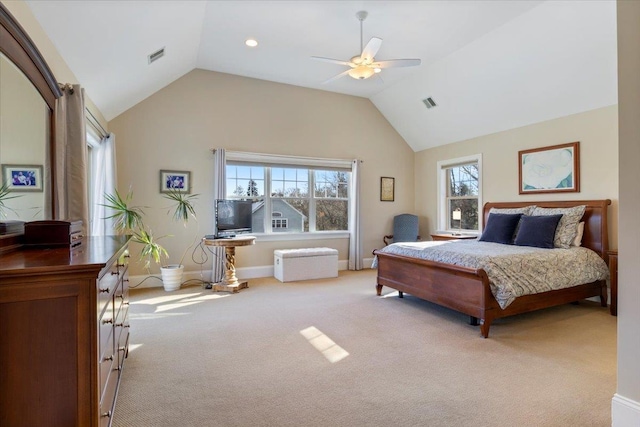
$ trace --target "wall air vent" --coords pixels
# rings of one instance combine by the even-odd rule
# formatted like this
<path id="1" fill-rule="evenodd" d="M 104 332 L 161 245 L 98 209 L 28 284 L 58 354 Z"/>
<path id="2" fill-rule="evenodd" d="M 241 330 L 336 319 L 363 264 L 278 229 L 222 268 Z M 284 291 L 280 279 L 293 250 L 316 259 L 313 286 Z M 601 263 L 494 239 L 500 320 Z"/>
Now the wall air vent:
<path id="1" fill-rule="evenodd" d="M 428 97 L 422 100 L 422 101 L 425 105 L 428 110 L 437 106 L 436 102 L 434 101 L 432 97 Z"/>
<path id="2" fill-rule="evenodd" d="M 165 52 L 165 48 L 164 47 L 149 55 L 148 56 L 148 63 L 150 64 L 164 56 Z"/>

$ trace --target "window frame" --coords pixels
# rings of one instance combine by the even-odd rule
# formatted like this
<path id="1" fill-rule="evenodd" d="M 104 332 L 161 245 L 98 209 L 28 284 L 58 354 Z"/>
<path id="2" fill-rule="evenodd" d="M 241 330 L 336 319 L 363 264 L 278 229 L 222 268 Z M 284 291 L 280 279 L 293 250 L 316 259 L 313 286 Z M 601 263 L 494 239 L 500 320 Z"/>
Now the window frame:
<path id="1" fill-rule="evenodd" d="M 481 234 L 483 229 L 482 218 L 482 209 L 483 205 L 482 188 L 483 179 L 482 164 L 482 153 L 473 155 L 439 161 L 437 163 L 437 232 L 446 233 L 459 233 L 460 229 L 453 229 L 449 227 L 447 209 L 447 199 L 448 183 L 447 170 L 452 167 L 470 164 L 477 163 L 478 167 L 478 194 L 477 198 L 478 220 L 478 230 L 461 230 L 466 234 Z"/>
<path id="2" fill-rule="evenodd" d="M 271 212 L 271 168 L 277 167 L 294 168 L 304 168 L 309 170 L 309 205 L 310 212 L 315 212 L 315 193 L 314 184 L 316 180 L 312 177 L 316 170 L 338 170 L 350 173 L 346 198 L 336 198 L 340 200 L 346 200 L 348 209 L 350 209 L 353 183 L 352 168 L 353 164 L 352 160 L 275 155 L 255 153 L 226 151 L 226 166 L 237 164 L 251 165 L 265 168 L 264 178 L 265 182 L 264 193 L 264 206 L 265 212 Z M 329 231 L 281 232 L 273 232 L 271 228 L 271 215 L 264 215 L 265 233 L 253 233 L 259 241 L 313 240 L 318 239 L 349 238 L 352 227 L 351 216 L 347 209 L 348 225 L 347 230 Z M 309 228 L 315 227 L 315 216 L 310 215 L 309 222 Z"/>

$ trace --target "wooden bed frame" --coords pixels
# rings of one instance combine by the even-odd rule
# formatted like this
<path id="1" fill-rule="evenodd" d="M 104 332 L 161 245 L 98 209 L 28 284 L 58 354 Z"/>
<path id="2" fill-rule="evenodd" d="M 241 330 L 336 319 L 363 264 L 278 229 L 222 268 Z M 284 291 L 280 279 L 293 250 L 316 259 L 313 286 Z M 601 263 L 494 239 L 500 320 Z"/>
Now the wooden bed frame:
<path id="1" fill-rule="evenodd" d="M 495 319 L 577 301 L 581 299 L 599 296 L 602 307 L 607 307 L 607 290 L 606 281 L 598 281 L 573 287 L 520 297 L 504 309 L 500 308 L 491 291 L 487 274 L 483 269 L 476 269 L 374 251 L 378 258 L 377 295 L 381 295 L 383 285 L 398 290 L 401 298 L 404 292 L 439 305 L 453 309 L 469 315 L 471 325 L 478 325 L 479 319 L 481 335 L 487 339 L 492 321 Z M 534 205 L 548 208 L 586 205 L 585 213 L 582 219 L 585 223 L 582 246 L 592 249 L 607 262 L 608 239 L 607 210 L 612 201 L 604 200 L 560 201 L 540 202 L 536 201 L 522 202 L 486 203 L 483 210 L 483 223 L 486 224 L 490 208 L 513 208 Z"/>

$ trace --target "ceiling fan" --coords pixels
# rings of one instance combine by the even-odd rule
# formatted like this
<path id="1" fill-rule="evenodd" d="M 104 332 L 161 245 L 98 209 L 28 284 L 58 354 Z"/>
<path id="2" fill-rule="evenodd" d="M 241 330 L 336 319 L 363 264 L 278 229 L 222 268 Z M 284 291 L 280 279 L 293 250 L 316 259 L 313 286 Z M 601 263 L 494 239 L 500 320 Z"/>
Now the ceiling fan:
<path id="1" fill-rule="evenodd" d="M 363 21 L 368 17 L 368 12 L 364 11 L 359 11 L 355 15 L 360 22 L 360 43 L 361 53 L 353 57 L 349 60 L 342 60 L 313 56 L 312 59 L 348 66 L 350 68 L 324 82 L 326 84 L 344 76 L 348 75 L 355 79 L 362 80 L 366 79 L 381 72 L 382 69 L 389 68 L 415 66 L 420 65 L 421 59 L 397 59 L 376 61 L 375 56 L 380 48 L 383 40 L 377 37 L 372 37 L 367 44 L 363 48 Z"/>

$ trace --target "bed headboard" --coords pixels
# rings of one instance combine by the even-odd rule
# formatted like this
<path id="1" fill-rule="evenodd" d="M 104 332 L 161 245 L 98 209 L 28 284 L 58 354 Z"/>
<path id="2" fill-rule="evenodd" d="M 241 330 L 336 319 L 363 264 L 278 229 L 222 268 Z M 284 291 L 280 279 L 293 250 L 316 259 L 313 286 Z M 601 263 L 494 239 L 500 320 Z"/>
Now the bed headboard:
<path id="1" fill-rule="evenodd" d="M 547 208 L 572 207 L 582 205 L 587 205 L 582 219 L 585 223 L 582 246 L 594 250 L 606 261 L 609 259 L 607 254 L 609 245 L 608 236 L 608 225 L 607 221 L 608 207 L 611 203 L 610 199 L 603 200 L 587 200 L 565 201 L 532 201 L 485 203 L 483 211 L 483 225 L 487 222 L 489 211 L 492 207 L 499 208 L 514 208 L 534 205 Z"/>

